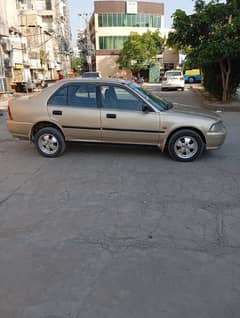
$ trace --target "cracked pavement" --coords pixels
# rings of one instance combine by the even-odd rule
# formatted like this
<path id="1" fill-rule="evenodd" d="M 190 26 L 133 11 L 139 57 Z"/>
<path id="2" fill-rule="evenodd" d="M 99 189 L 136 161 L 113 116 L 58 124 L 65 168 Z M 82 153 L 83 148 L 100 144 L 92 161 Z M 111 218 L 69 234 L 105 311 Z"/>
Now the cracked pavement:
<path id="1" fill-rule="evenodd" d="M 223 113 L 228 130 L 228 136 L 222 149 L 206 153 L 200 160 L 187 164 L 171 161 L 166 154 L 161 154 L 158 149 L 147 147 L 81 144 L 70 144 L 64 156 L 53 160 L 40 157 L 33 146 L 26 142 L 13 139 L 6 131 L 4 117 L 0 118 L 0 317 L 9 318 L 151 318 L 159 317 L 164 318 L 192 317 L 197 318 L 240 318 L 240 151 L 239 143 L 240 129 L 240 113 Z M 194 99 L 189 91 L 180 97 Z M 169 97 L 179 94 L 170 92 Z"/>

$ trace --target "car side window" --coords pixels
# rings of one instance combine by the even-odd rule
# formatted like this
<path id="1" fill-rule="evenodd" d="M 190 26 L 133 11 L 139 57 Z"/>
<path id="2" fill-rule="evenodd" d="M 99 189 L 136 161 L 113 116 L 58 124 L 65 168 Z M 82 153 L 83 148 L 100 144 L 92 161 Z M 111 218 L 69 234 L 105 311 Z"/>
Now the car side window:
<path id="1" fill-rule="evenodd" d="M 96 85 L 94 84 L 89 84 L 81 83 L 79 84 L 75 84 L 69 85 L 68 90 L 68 104 L 69 106 L 73 106 L 87 108 L 95 108 L 97 107 L 96 94 Z"/>
<path id="2" fill-rule="evenodd" d="M 56 91 L 50 98 L 48 101 L 48 105 L 60 105 L 64 106 L 67 105 L 67 87 L 62 87 Z"/>
<path id="3" fill-rule="evenodd" d="M 102 103 L 103 108 L 109 108 L 122 110 L 135 111 L 142 111 L 143 102 L 127 90 L 124 88 L 119 87 L 115 86 L 107 85 L 101 87 Z"/>

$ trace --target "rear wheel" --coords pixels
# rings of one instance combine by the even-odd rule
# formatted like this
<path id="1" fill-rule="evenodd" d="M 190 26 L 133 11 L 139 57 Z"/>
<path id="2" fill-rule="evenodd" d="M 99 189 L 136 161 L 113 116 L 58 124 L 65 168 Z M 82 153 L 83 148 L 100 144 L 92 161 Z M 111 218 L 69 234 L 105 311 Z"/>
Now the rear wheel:
<path id="1" fill-rule="evenodd" d="M 38 151 L 42 156 L 51 158 L 60 156 L 64 151 L 65 149 L 65 142 L 64 138 L 62 134 L 58 129 L 51 127 L 46 127 L 41 129 L 35 134 L 34 140 L 36 147 Z"/>
<path id="2" fill-rule="evenodd" d="M 205 148 L 205 145 L 200 134 L 192 130 L 188 129 L 182 129 L 182 130 L 175 132 L 170 138 L 168 142 L 168 151 L 171 158 L 178 161 L 187 162 L 193 161 L 201 156 Z"/>

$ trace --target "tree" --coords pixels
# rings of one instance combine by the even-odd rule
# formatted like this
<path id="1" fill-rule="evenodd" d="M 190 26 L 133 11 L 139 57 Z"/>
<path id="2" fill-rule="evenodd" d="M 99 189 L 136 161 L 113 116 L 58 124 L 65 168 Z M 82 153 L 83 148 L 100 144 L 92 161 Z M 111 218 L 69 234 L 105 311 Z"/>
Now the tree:
<path id="1" fill-rule="evenodd" d="M 216 73 L 216 78 L 218 78 L 221 89 L 221 99 L 225 102 L 236 89 L 240 81 L 240 76 L 236 76 L 236 72 L 240 73 L 238 60 L 240 55 L 240 0 L 230 0 L 225 3 L 220 3 L 216 0 L 212 0 L 207 4 L 202 0 L 195 0 L 195 13 L 191 15 L 187 15 L 183 10 L 177 10 L 173 16 L 174 20 L 173 25 L 175 32 L 169 34 L 168 45 L 180 48 L 190 47 L 189 59 L 193 64 L 197 64 L 208 72 L 214 69 Z M 238 69 L 232 67 L 238 65 Z"/>
<path id="2" fill-rule="evenodd" d="M 80 57 L 74 57 L 71 62 L 71 68 L 76 72 L 74 73 L 78 76 L 80 75 L 80 71 L 82 63 L 82 61 Z"/>
<path id="3" fill-rule="evenodd" d="M 128 39 L 124 44 L 124 46 L 120 53 L 119 57 L 117 62 L 119 63 L 120 67 L 126 68 L 139 75 L 140 70 L 147 69 L 150 65 L 154 63 L 157 54 L 160 54 L 163 50 L 164 43 L 164 39 L 159 35 L 159 31 L 152 32 L 148 31 L 140 36 L 138 33 L 131 33 Z"/>

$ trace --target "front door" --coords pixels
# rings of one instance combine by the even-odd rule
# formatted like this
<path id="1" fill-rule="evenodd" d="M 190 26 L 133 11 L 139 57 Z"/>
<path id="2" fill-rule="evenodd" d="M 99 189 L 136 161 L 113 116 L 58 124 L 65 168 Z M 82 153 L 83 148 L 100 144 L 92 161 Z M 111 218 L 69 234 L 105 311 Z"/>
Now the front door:
<path id="1" fill-rule="evenodd" d="M 102 103 L 101 114 L 102 140 L 110 142 L 130 143 L 149 144 L 159 144 L 160 134 L 160 117 L 158 112 L 153 111 L 143 112 L 143 101 L 126 88 L 112 85 L 103 85 L 101 88 Z"/>
<path id="2" fill-rule="evenodd" d="M 100 127 L 100 110 L 97 104 L 97 98 L 96 85 L 87 83 L 74 83 L 74 82 L 59 89 L 48 101 L 48 108 L 49 116 L 62 127 L 66 140 L 80 140 L 99 141 L 101 136 Z"/>

